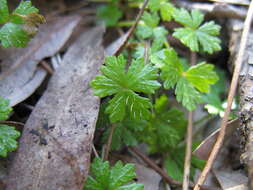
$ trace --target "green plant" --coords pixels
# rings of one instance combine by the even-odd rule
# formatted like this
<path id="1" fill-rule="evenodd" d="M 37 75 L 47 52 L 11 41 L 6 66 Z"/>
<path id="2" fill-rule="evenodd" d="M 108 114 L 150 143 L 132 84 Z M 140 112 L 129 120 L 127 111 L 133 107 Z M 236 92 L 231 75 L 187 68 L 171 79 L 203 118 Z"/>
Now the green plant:
<path id="1" fill-rule="evenodd" d="M 134 48 L 125 50 L 122 55 L 116 57 L 114 56 L 106 58 L 105 65 L 101 69 L 101 75 L 97 76 L 91 83 L 95 95 L 103 98 L 108 97 L 106 103 L 102 104 L 103 110 L 100 111 L 99 125 L 110 126 L 113 122 L 113 127 L 106 129 L 102 139 L 104 143 L 112 137 L 110 146 L 114 150 L 118 150 L 124 146 L 134 146 L 141 143 L 147 144 L 149 154 L 160 154 L 164 161 L 163 166 L 167 169 L 167 173 L 175 180 L 182 181 L 183 171 L 183 162 L 185 154 L 185 146 L 183 142 L 186 130 L 187 122 L 181 108 L 177 109 L 171 105 L 167 90 L 173 90 L 176 100 L 189 111 L 194 110 L 200 103 L 215 104 L 212 98 L 220 100 L 221 91 L 215 90 L 214 84 L 220 85 L 219 77 L 215 70 L 214 65 L 202 61 L 195 65 L 190 65 L 187 60 L 179 56 L 176 51 L 169 43 L 167 36 L 170 35 L 178 39 L 192 52 L 198 52 L 204 55 L 206 53 L 211 54 L 222 49 L 220 46 L 221 41 L 218 37 L 221 27 L 212 21 L 208 22 L 204 22 L 204 16 L 199 10 L 193 10 L 190 12 L 184 9 L 179 9 L 175 7 L 167 0 L 151 0 L 138 25 L 134 36 L 129 42 L 134 44 Z M 178 23 L 182 26 L 171 31 L 167 30 L 164 26 L 161 26 L 161 21 L 170 21 L 172 20 Z M 204 161 L 198 159 L 193 156 L 191 166 L 191 175 L 192 177 L 195 169 L 203 167 Z M 194 141 L 193 150 L 198 143 Z M 160 92 L 167 91 L 165 95 Z"/>
<path id="2" fill-rule="evenodd" d="M 18 144 L 16 140 L 20 135 L 20 131 L 19 133 L 15 128 L 4 124 L 0 124 L 0 156 L 5 157 L 7 156 L 7 153 L 16 149 Z M 9 101 L 0 97 L 0 122 L 5 120 L 8 119 L 10 112 L 11 114 L 12 109 L 13 108 L 9 107 Z"/>
<path id="3" fill-rule="evenodd" d="M 2 46 L 6 48 L 11 47 L 25 47 L 29 41 L 32 36 L 34 36 L 37 31 L 37 28 L 38 24 L 41 24 L 45 22 L 44 17 L 38 14 L 38 9 L 33 6 L 32 7 L 31 1 L 24 1 L 22 0 L 17 8 L 11 13 L 10 14 L 9 9 L 7 4 L 7 0 L 0 0 L 0 25 L 3 25 L 0 29 L 0 41 Z"/>
<path id="4" fill-rule="evenodd" d="M 116 26 L 116 25 L 121 17 L 122 19 L 123 13 L 119 8 L 118 4 L 119 0 L 109 0 L 109 3 L 105 5 L 102 5 L 97 8 L 97 14 L 96 12 L 98 19 L 104 21 L 105 25 L 108 27 Z"/>
<path id="5" fill-rule="evenodd" d="M 108 161 L 103 162 L 100 158 L 95 158 L 91 166 L 91 172 L 92 176 L 89 176 L 85 185 L 84 190 L 143 190 L 144 186 L 140 184 L 133 183 L 129 184 L 136 176 L 134 164 L 128 164 L 124 165 L 119 161 L 113 166 L 115 167 L 110 168 L 109 163 Z"/>

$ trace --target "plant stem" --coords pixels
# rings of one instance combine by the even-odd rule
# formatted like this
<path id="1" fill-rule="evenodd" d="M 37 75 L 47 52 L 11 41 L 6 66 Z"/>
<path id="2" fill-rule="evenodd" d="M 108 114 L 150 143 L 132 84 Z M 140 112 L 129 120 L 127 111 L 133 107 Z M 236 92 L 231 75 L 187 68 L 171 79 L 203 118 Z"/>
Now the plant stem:
<path id="1" fill-rule="evenodd" d="M 193 113 L 192 111 L 188 113 L 188 120 L 187 133 L 186 150 L 184 166 L 183 186 L 183 190 L 188 190 L 189 186 L 190 169 L 191 165 L 191 161 L 192 145 L 192 137 L 193 119 Z"/>
<path id="2" fill-rule="evenodd" d="M 119 27 L 130 27 L 134 25 L 135 21 L 121 21 L 119 22 L 118 22 L 116 26 Z"/>
<path id="3" fill-rule="evenodd" d="M 110 130 L 110 132 L 107 143 L 105 149 L 104 159 L 102 160 L 108 160 L 111 146 L 113 134 L 116 127 L 115 123 L 114 125 L 113 123 Z"/>
<path id="4" fill-rule="evenodd" d="M 132 35 L 140 20 L 144 12 L 145 8 L 147 5 L 149 1 L 150 0 L 144 0 L 143 6 L 141 8 L 138 15 L 137 16 L 135 22 L 129 30 L 128 29 L 127 35 L 122 45 L 119 47 L 115 53 L 116 56 L 120 54 L 120 53 L 126 45 L 128 41 Z"/>
<path id="5" fill-rule="evenodd" d="M 189 180 L 190 174 L 191 161 L 192 147 L 192 139 L 193 121 L 193 111 L 190 111 L 188 114 L 188 120 L 186 144 L 186 150 L 185 157 L 184 168 L 183 185 L 183 190 L 187 190 L 189 189 L 189 185 L 190 179 Z M 197 56 L 196 52 L 191 52 L 190 61 L 191 66 L 195 65 L 196 63 Z"/>
<path id="6" fill-rule="evenodd" d="M 253 1 L 250 1 L 250 6 L 248 10 L 247 16 L 245 20 L 244 27 L 242 34 L 240 46 L 238 56 L 235 63 L 235 67 L 233 76 L 228 96 L 228 100 L 227 105 L 223 119 L 221 123 L 220 132 L 215 144 L 210 155 L 204 168 L 194 188 L 194 190 L 200 190 L 200 186 L 204 183 L 206 178 L 221 147 L 225 136 L 226 128 L 229 117 L 229 114 L 231 110 L 231 108 L 236 91 L 241 68 L 243 63 L 245 49 L 246 49 L 247 42 L 251 24 L 252 19 L 253 15 Z"/>
<path id="7" fill-rule="evenodd" d="M 182 183 L 173 179 L 169 176 L 168 176 L 166 172 L 159 167 L 154 161 L 149 158 L 144 154 L 141 152 L 135 147 L 128 147 L 128 149 L 134 153 L 139 157 L 148 165 L 160 175 L 161 175 L 164 180 L 170 185 L 182 185 Z"/>
<path id="8" fill-rule="evenodd" d="M 88 2 L 99 3 L 109 3 L 111 1 L 109 0 L 88 0 Z"/>

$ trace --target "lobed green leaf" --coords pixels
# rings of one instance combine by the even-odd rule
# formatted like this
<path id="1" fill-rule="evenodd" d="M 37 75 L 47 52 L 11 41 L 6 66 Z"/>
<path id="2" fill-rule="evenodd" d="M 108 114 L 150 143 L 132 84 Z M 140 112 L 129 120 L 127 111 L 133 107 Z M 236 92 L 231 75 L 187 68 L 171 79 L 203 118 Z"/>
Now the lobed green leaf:
<path id="1" fill-rule="evenodd" d="M 3 24 L 7 22 L 9 18 L 9 11 L 7 3 L 7 0 L 0 0 L 0 24 Z"/>
<path id="2" fill-rule="evenodd" d="M 9 107 L 9 100 L 5 99 L 1 97 L 0 98 L 0 121 L 4 121 L 4 120 L 8 119 L 10 112 L 11 114 L 12 109 L 13 108 Z"/>
<path id="3" fill-rule="evenodd" d="M 215 84 L 218 80 L 219 79 L 217 75 L 213 69 L 214 69 L 214 65 L 210 64 L 207 64 L 203 62 L 194 66 L 190 67 L 186 73 L 186 77 L 189 82 L 196 88 L 201 92 L 209 92 L 210 88 L 210 85 Z"/>
<path id="4" fill-rule="evenodd" d="M 208 22 L 201 25 L 204 19 L 204 15 L 200 12 L 196 10 L 192 10 L 190 14 L 186 9 L 176 9 L 174 12 L 174 19 L 185 27 L 181 28 L 176 28 L 174 34 L 173 32 L 173 36 L 177 38 L 185 45 L 191 49 L 191 51 L 200 51 L 200 49 L 210 54 L 221 49 L 220 44 L 221 42 L 217 35 L 219 35 L 220 30 L 220 26 L 215 24 L 213 21 Z"/>
<path id="5" fill-rule="evenodd" d="M 5 157 L 6 157 L 8 152 L 15 150 L 16 150 L 18 144 L 16 140 L 20 135 L 20 131 L 19 133 L 14 127 L 12 127 L 5 125 L 0 125 L 0 156 Z"/>

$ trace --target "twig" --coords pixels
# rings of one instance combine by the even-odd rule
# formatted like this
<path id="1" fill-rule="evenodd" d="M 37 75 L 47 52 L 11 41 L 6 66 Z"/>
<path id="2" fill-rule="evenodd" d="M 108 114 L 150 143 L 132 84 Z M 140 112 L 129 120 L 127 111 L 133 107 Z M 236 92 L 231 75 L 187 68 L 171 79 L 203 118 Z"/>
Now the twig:
<path id="1" fill-rule="evenodd" d="M 236 59 L 234 72 L 230 88 L 228 97 L 228 101 L 224 116 L 221 124 L 220 131 L 219 135 L 210 155 L 204 169 L 203 170 L 194 188 L 194 190 L 199 190 L 201 185 L 203 184 L 208 174 L 217 155 L 222 145 L 224 138 L 227 124 L 234 96 L 235 95 L 238 81 L 240 72 L 242 66 L 244 53 L 246 48 L 248 36 L 250 29 L 251 22 L 253 15 L 253 1 L 251 1 L 247 16 L 245 20 L 244 27 L 241 40 L 240 47 L 237 59 Z"/>
<path id="2" fill-rule="evenodd" d="M 0 121 L 0 125 L 3 124 L 4 125 L 8 125 L 16 127 L 18 130 L 22 131 L 24 127 L 24 124 L 20 122 L 12 121 Z"/>
<path id="3" fill-rule="evenodd" d="M 93 143 L 92 144 L 92 148 L 93 152 L 97 159 L 99 156 Z"/>
<path id="4" fill-rule="evenodd" d="M 170 185 L 182 185 L 182 183 L 173 179 L 169 176 L 168 177 L 167 173 L 158 166 L 157 165 L 156 163 L 149 158 L 144 154 L 137 149 L 138 148 L 132 147 L 128 147 L 129 151 L 130 150 L 134 153 L 139 157 L 148 165 L 159 174 L 160 174 L 165 181 Z"/>
<path id="5" fill-rule="evenodd" d="M 126 45 L 128 41 L 132 35 L 140 20 L 142 16 L 146 6 L 147 6 L 149 0 L 145 0 L 142 7 L 141 8 L 140 12 L 139 13 L 136 18 L 135 22 L 132 26 L 127 33 L 127 34 L 126 38 L 122 44 L 117 50 L 115 54 L 116 56 L 120 54 L 120 53 Z"/>
<path id="6" fill-rule="evenodd" d="M 249 6 L 249 3 L 247 2 L 237 2 L 234 0 L 225 0 L 227 1 L 221 0 L 208 0 L 208 1 L 220 3 L 230 4 L 239 5 L 245 6 Z"/>
<path id="7" fill-rule="evenodd" d="M 167 184 L 172 185 L 178 186 L 182 186 L 182 183 L 178 181 L 173 179 L 169 176 L 168 176 L 166 172 L 159 167 L 154 161 L 150 159 L 144 154 L 137 149 L 138 148 L 132 147 L 128 147 L 129 150 L 134 153 L 139 157 L 148 165 L 155 171 L 164 179 Z M 201 188 L 201 190 L 221 190 L 220 188 L 210 187 L 211 186 L 202 185 Z M 194 184 L 190 183 L 189 185 L 192 189 L 194 186 Z"/>
<path id="8" fill-rule="evenodd" d="M 43 60 L 40 62 L 39 63 L 43 69 L 45 69 L 49 74 L 53 75 L 54 71 L 53 70 L 46 61 Z"/>
<path id="9" fill-rule="evenodd" d="M 189 181 L 190 173 L 191 162 L 192 146 L 192 140 L 193 122 L 193 111 L 190 111 L 188 115 L 188 120 L 187 133 L 186 150 L 184 166 L 183 186 L 183 190 L 188 190 L 189 186 L 190 179 Z M 196 52 L 191 52 L 190 60 L 190 64 L 193 65 L 197 64 L 196 63 L 197 56 Z"/>
<path id="10" fill-rule="evenodd" d="M 104 160 L 108 160 L 109 156 L 109 154 L 111 146 L 113 134 L 116 127 L 116 125 L 114 124 L 112 124 L 110 132 L 107 143 L 105 147 L 105 149 Z"/>

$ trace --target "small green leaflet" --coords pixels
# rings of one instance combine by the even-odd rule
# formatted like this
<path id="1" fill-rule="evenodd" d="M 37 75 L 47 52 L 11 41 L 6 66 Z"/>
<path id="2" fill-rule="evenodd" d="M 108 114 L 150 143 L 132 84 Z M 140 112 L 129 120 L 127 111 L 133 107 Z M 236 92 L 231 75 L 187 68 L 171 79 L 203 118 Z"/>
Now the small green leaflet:
<path id="1" fill-rule="evenodd" d="M 19 25 L 11 23 L 6 23 L 0 30 L 0 39 L 2 43 L 2 46 L 6 48 L 11 47 L 25 47 L 30 39 L 28 35 Z"/>
<path id="2" fill-rule="evenodd" d="M 127 120 L 127 119 L 123 121 L 114 125 L 116 125 L 112 138 L 111 149 L 114 150 L 118 150 L 124 146 L 136 146 L 138 143 L 138 136 L 143 130 L 147 125 L 147 121 L 137 121 Z M 107 142 L 110 132 L 111 128 L 110 127 L 104 132 L 102 141 L 105 142 Z"/>
<path id="3" fill-rule="evenodd" d="M 182 105 L 188 109 L 190 111 L 194 110 L 196 107 L 196 105 L 202 102 L 201 94 L 196 90 L 193 87 L 187 80 L 186 78 L 182 77 L 182 79 L 181 77 L 177 83 L 177 84 L 175 92 L 177 101 L 182 102 Z"/>
<path id="4" fill-rule="evenodd" d="M 214 69 L 214 65 L 203 63 L 205 62 L 203 62 L 191 67 L 190 67 L 186 73 L 186 77 L 189 82 L 196 88 L 201 92 L 209 92 L 210 88 L 210 85 L 215 84 L 218 80 L 219 79 L 215 71 L 213 71 Z"/>
<path id="5" fill-rule="evenodd" d="M 143 14 L 142 19 L 148 27 L 153 28 L 157 27 L 160 21 L 160 19 L 157 13 L 158 12 L 150 13 L 149 13 L 145 11 Z"/>
<path id="6" fill-rule="evenodd" d="M 21 1 L 18 7 L 14 10 L 13 14 L 23 15 L 24 16 L 28 15 L 32 13 L 38 13 L 39 11 L 38 9 L 33 6 L 32 7 L 32 2 L 30 1 Z"/>
<path id="7" fill-rule="evenodd" d="M 5 157 L 6 157 L 8 152 L 15 150 L 16 150 L 18 144 L 16 140 L 14 139 L 16 139 L 20 136 L 20 132 L 19 132 L 13 127 L 12 127 L 5 125 L 0 125 L 0 156 Z"/>
<path id="8" fill-rule="evenodd" d="M 150 0 L 148 6 L 148 8 L 152 11 L 150 12 L 155 12 L 160 11 L 160 14 L 163 21 L 169 21 L 173 18 L 172 17 L 174 10 L 174 6 L 167 0 Z"/>
<path id="9" fill-rule="evenodd" d="M 144 60 L 142 59 L 134 60 L 126 72 L 126 61 L 122 55 L 118 57 L 112 56 L 106 58 L 105 65 L 101 67 L 102 75 L 96 77 L 91 83 L 91 85 L 94 90 L 94 94 L 102 98 L 103 97 L 114 95 L 114 97 L 109 101 L 109 105 L 106 109 L 106 112 L 110 114 L 110 118 L 111 122 L 122 121 L 127 113 L 131 119 L 135 120 L 148 119 L 150 115 L 149 109 L 152 105 L 149 99 L 141 96 L 136 93 L 142 93 L 151 94 L 161 86 L 156 80 L 158 76 L 157 69 L 152 66 L 148 64 L 144 66 Z"/>
<path id="10" fill-rule="evenodd" d="M 122 11 L 120 10 L 116 4 L 112 3 L 111 4 L 105 5 L 98 7 L 97 12 L 97 17 L 103 21 L 104 21 L 106 26 L 109 27 L 116 26 L 119 20 L 123 15 Z"/>
<path id="11" fill-rule="evenodd" d="M 149 37 L 152 41 L 151 52 L 155 52 L 161 50 L 161 49 L 167 42 L 167 37 L 168 31 L 163 27 L 158 25 L 160 21 L 160 19 L 156 11 L 151 13 L 147 12 L 144 12 L 142 19 L 139 23 L 136 30 L 136 34 L 137 38 L 144 39 L 148 39 Z"/>
<path id="12" fill-rule="evenodd" d="M 38 9 L 36 9 L 33 5 L 32 7 L 31 1 L 21 1 L 18 7 L 14 10 L 12 14 L 9 14 L 9 12 L 6 0 L 0 0 L 0 24 L 4 24 L 0 29 L 0 41 L 2 46 L 6 48 L 11 47 L 25 47 L 29 41 L 32 35 L 36 34 L 38 24 L 41 24 L 45 22 L 44 17 L 38 14 Z"/>
<path id="13" fill-rule="evenodd" d="M 12 109 L 13 108 L 9 107 L 9 100 L 5 99 L 1 97 L 0 98 L 0 121 L 4 121 L 4 120 L 8 119 L 10 112 L 11 114 Z"/>
<path id="14" fill-rule="evenodd" d="M 156 99 L 154 107 L 154 113 L 142 131 L 136 132 L 136 136 L 138 137 L 140 141 L 146 143 L 149 149 L 149 152 L 153 153 L 160 152 L 165 152 L 168 150 L 172 149 L 177 146 L 177 145 L 182 139 L 185 133 L 186 125 L 187 123 L 182 112 L 176 109 L 169 109 L 168 99 L 164 94 L 162 96 Z"/>
<path id="15" fill-rule="evenodd" d="M 175 92 L 177 100 L 183 104 L 188 110 L 194 110 L 197 104 L 202 102 L 202 96 L 200 92 L 205 93 L 209 92 L 210 88 L 210 85 L 215 84 L 219 79 L 215 71 L 213 71 L 214 67 L 213 65 L 204 63 L 203 62 L 194 66 L 190 67 L 184 72 L 183 66 L 178 57 L 175 51 L 171 47 L 171 49 L 164 50 L 164 63 L 161 68 L 161 78 L 164 82 L 164 87 L 167 89 L 176 87 Z"/>
<path id="16" fill-rule="evenodd" d="M 0 24 L 3 24 L 8 21 L 9 17 L 9 12 L 7 2 L 7 0 L 0 0 Z"/>
<path id="17" fill-rule="evenodd" d="M 20 136 L 20 133 L 13 127 L 12 127 L 5 125 L 0 125 L 0 156 L 5 157 L 6 157 L 8 152 L 15 150 L 17 147 L 17 143 L 16 139 Z M 4 121 L 4 120 L 8 119 L 9 115 L 13 108 L 9 107 L 9 101 L 0 97 L 0 121 Z"/>
<path id="18" fill-rule="evenodd" d="M 175 149 L 171 149 L 168 155 L 166 155 L 164 165 L 165 169 L 166 169 L 169 176 L 178 181 L 183 181 L 184 164 L 185 152 L 185 146 L 181 147 L 176 147 Z M 198 159 L 197 157 L 193 155 L 191 161 L 190 178 L 193 179 L 195 171 L 195 169 L 203 169 L 203 168 L 205 165 L 205 161 L 203 160 Z M 197 143 L 195 140 L 193 143 L 192 149 L 194 150 Z"/>
<path id="19" fill-rule="evenodd" d="M 175 20 L 184 26 L 183 28 L 176 28 L 174 34 L 173 32 L 173 36 L 177 38 L 185 45 L 191 49 L 191 51 L 198 51 L 202 50 L 207 53 L 212 54 L 213 52 L 221 50 L 220 44 L 221 42 L 219 38 L 217 36 L 219 35 L 220 29 L 221 27 L 213 22 L 214 21 L 207 22 L 203 24 L 202 23 L 204 19 L 204 16 L 200 11 L 196 10 L 192 10 L 190 14 L 187 10 L 186 10 L 182 8 L 180 9 L 175 9 L 174 12 L 174 16 L 173 14 Z"/>
<path id="20" fill-rule="evenodd" d="M 91 166 L 91 176 L 89 176 L 84 187 L 84 190 L 137 190 L 143 190 L 144 186 L 141 184 L 137 184 L 135 183 L 129 184 L 136 176 L 134 164 L 129 164 L 123 165 L 122 162 L 118 161 L 111 169 L 108 161 L 103 162 L 100 158 L 95 158 Z"/>
<path id="21" fill-rule="evenodd" d="M 176 52 L 171 48 L 167 50 L 164 50 L 164 63 L 161 69 L 162 70 L 161 74 L 161 78 L 164 82 L 164 86 L 166 89 L 173 88 L 179 80 L 182 74 L 183 70 L 183 68 L 180 62 Z"/>

